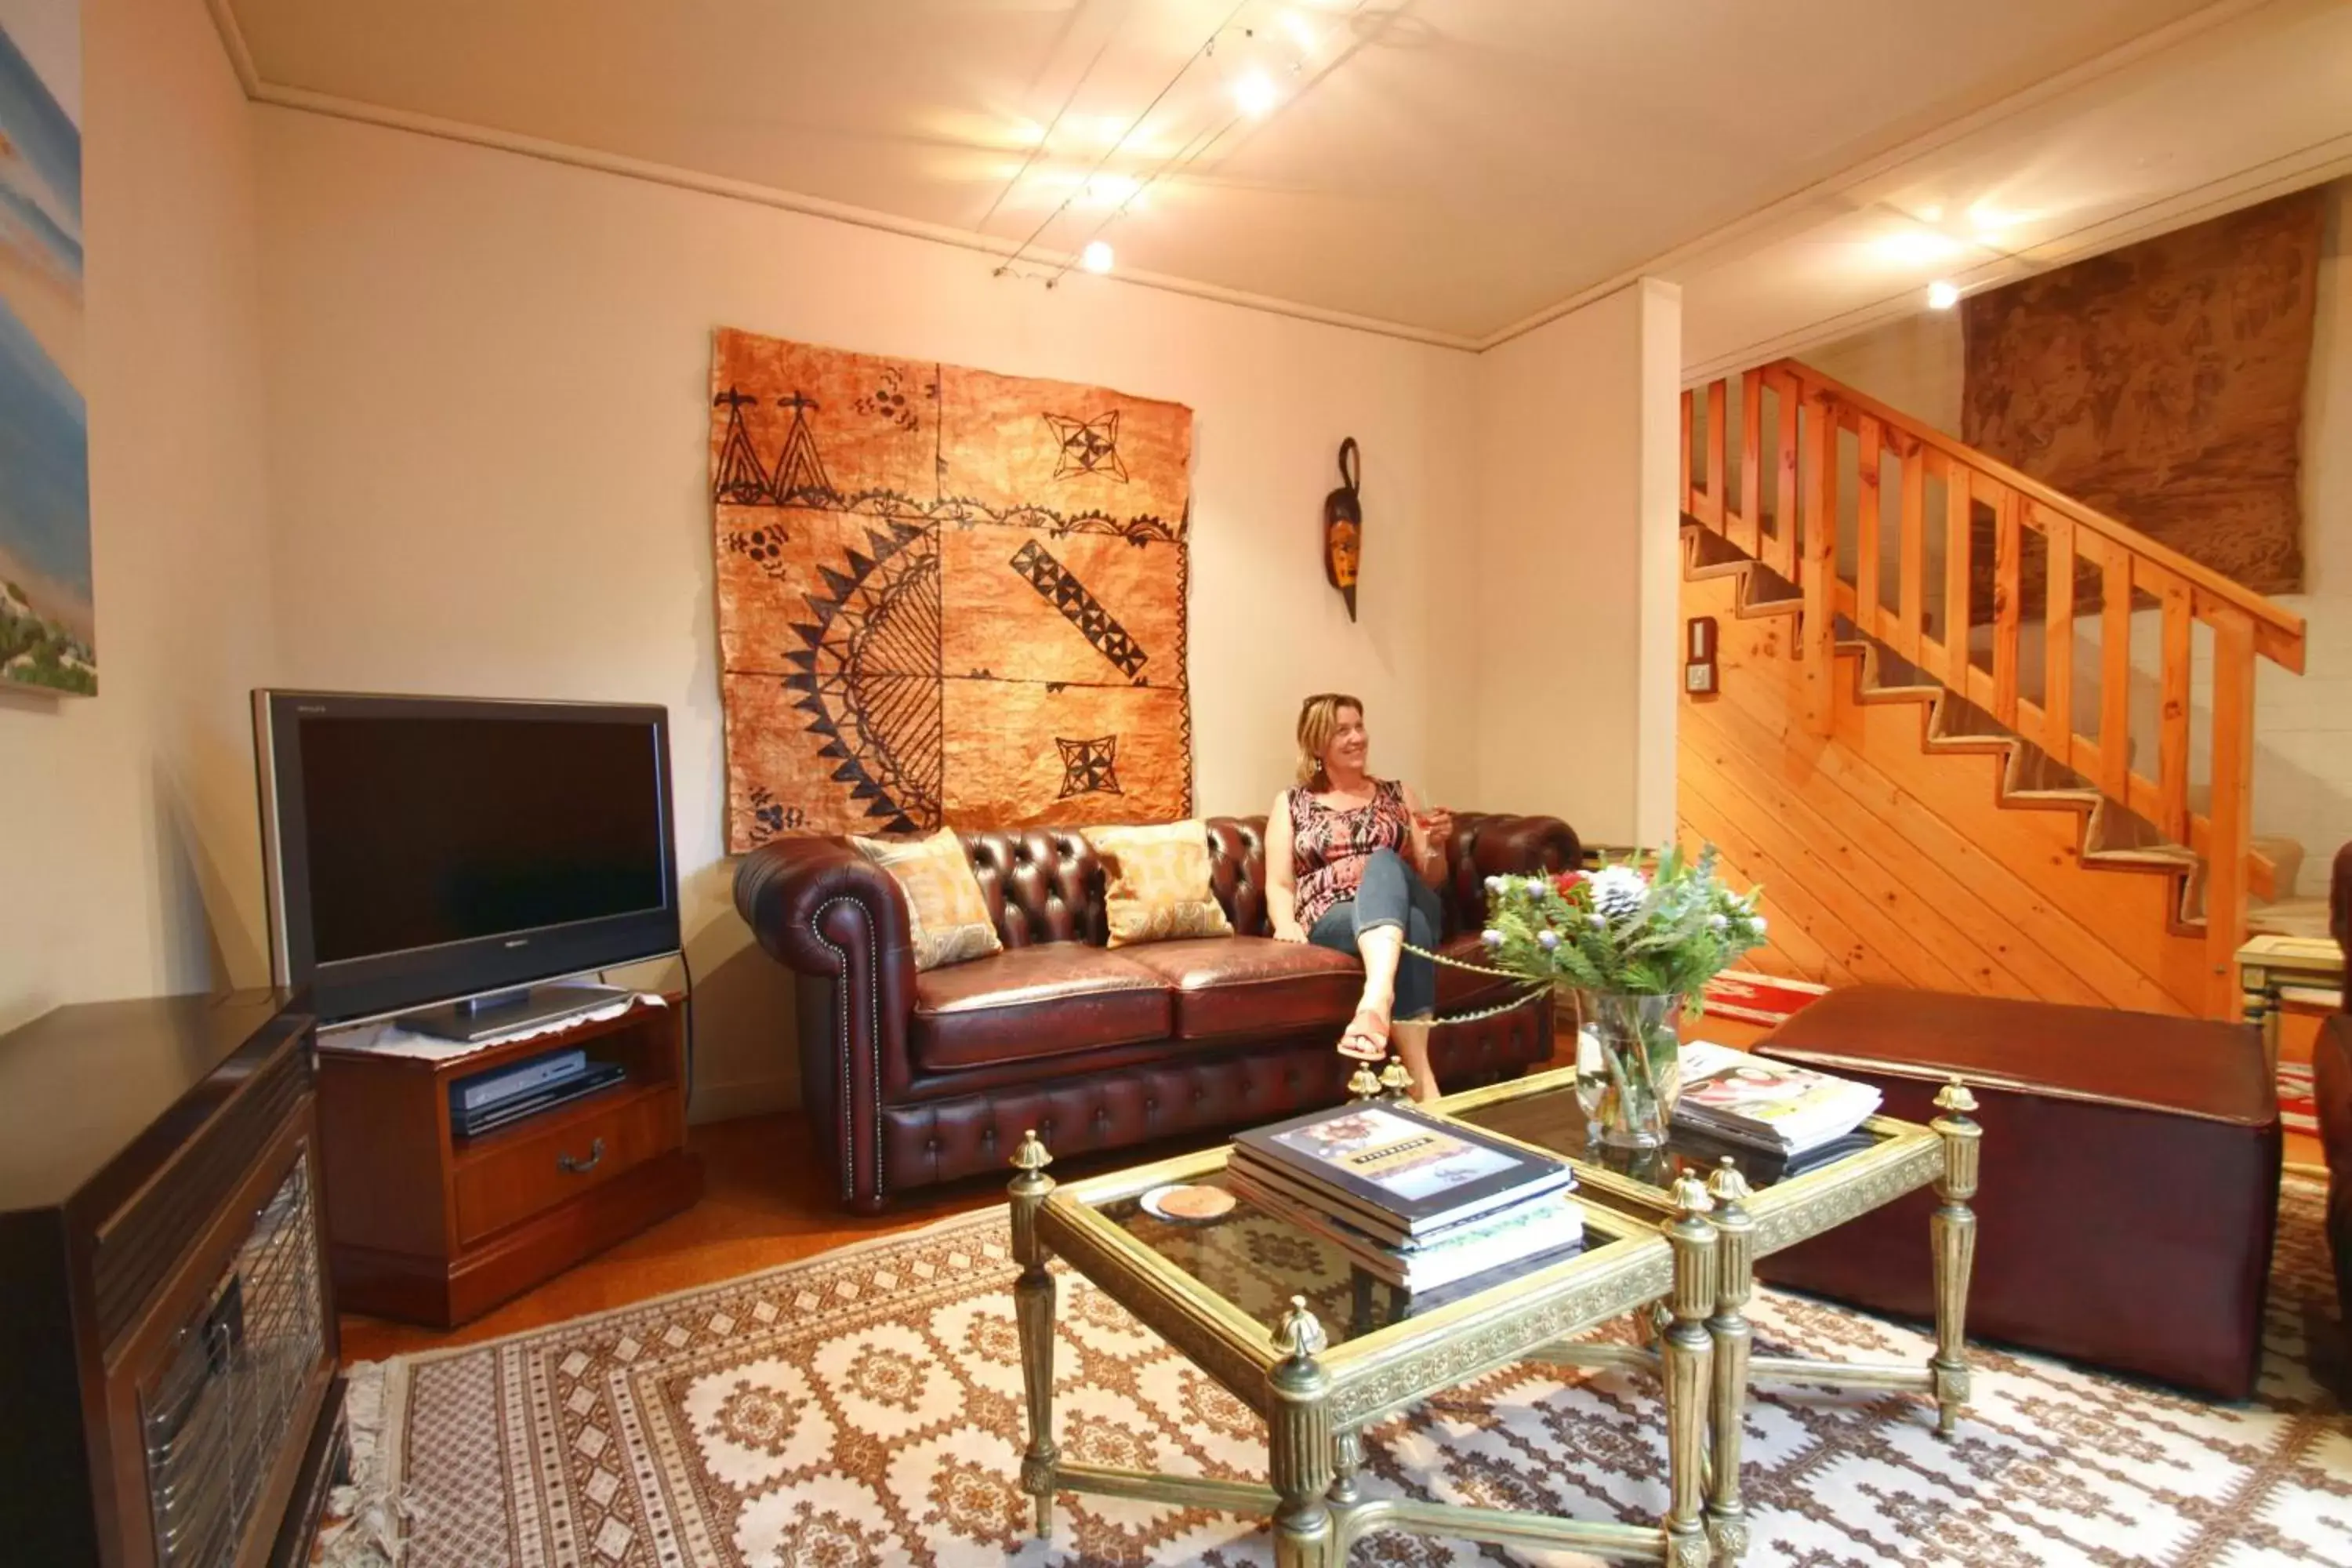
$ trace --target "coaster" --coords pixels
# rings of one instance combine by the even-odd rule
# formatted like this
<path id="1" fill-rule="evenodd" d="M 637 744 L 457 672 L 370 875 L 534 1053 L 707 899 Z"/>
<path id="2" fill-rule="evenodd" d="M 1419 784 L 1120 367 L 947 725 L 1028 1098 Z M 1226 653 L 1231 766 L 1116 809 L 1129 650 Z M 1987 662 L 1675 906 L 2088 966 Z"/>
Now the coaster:
<path id="1" fill-rule="evenodd" d="M 1202 1224 L 1223 1217 L 1236 1206 L 1234 1195 L 1218 1187 L 1194 1184 L 1172 1184 L 1152 1189 L 1144 1194 L 1139 1202 L 1147 1212 L 1162 1220 L 1182 1224 Z"/>

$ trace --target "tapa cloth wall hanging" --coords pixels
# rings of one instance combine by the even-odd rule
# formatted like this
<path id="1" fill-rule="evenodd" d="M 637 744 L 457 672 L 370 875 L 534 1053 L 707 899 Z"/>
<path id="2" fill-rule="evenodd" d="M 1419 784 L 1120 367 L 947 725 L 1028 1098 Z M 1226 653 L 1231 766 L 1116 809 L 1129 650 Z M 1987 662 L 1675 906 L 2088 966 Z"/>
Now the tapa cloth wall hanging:
<path id="1" fill-rule="evenodd" d="M 1186 659 L 1191 410 L 1098 388 L 864 354 L 721 329 L 714 339 L 710 449 L 731 853 L 787 835 L 1179 820 L 1192 815 L 1191 728 Z"/>
<path id="2" fill-rule="evenodd" d="M 2322 238 L 2321 192 L 2310 189 L 1967 299 L 1963 307 L 1966 365 L 1961 439 L 2263 594 L 2301 590 L 2299 455 Z M 1980 506 L 1972 546 L 1974 620 L 1991 618 L 1992 520 Z M 2039 615 L 2046 562 L 2031 548 L 2021 566 L 2023 613 Z M 2085 566 L 2078 587 L 2077 614 L 2095 603 L 2098 577 Z"/>
<path id="3" fill-rule="evenodd" d="M 1340 593 L 1352 624 L 1355 620 L 1362 535 L 1362 520 L 1360 496 L 1360 461 L 1355 438 L 1346 437 L 1339 449 L 1339 468 L 1344 484 L 1328 493 L 1324 507 L 1324 545 L 1328 581 Z"/>

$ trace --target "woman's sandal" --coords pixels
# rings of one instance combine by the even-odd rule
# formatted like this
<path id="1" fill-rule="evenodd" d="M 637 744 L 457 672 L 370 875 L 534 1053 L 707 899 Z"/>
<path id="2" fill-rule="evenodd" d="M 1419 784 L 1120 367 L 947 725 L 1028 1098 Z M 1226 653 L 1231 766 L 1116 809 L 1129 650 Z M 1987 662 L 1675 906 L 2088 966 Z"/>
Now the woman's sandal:
<path id="1" fill-rule="evenodd" d="M 1385 1060 L 1389 1053 L 1389 1022 L 1370 1007 L 1360 1007 L 1337 1047 L 1340 1054 L 1356 1059 L 1377 1063 Z M 1377 1028 L 1364 1026 L 1367 1019 L 1370 1019 Z"/>

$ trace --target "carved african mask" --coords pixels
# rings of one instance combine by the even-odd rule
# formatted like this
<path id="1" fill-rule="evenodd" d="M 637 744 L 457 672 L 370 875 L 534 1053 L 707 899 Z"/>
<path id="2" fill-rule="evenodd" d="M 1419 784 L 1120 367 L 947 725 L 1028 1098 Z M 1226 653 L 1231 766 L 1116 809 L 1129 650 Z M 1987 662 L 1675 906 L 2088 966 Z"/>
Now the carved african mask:
<path id="1" fill-rule="evenodd" d="M 1362 521 L 1359 491 L 1360 466 L 1356 441 L 1350 437 L 1344 439 L 1339 450 L 1339 468 L 1344 485 L 1328 493 L 1324 509 L 1324 542 L 1328 581 L 1340 593 L 1352 623 L 1356 618 L 1356 592 L 1360 563 Z"/>

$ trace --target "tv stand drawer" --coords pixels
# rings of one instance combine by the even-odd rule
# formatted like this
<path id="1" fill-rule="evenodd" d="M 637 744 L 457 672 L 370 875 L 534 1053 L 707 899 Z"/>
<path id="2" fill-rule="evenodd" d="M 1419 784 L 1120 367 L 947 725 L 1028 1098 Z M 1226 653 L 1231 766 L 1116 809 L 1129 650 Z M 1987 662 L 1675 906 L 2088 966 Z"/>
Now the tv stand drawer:
<path id="1" fill-rule="evenodd" d="M 458 1244 L 465 1247 L 601 1186 L 677 1143 L 678 1112 L 675 1088 L 663 1085 L 616 1089 L 478 1140 L 458 1154 L 454 1182 Z"/>

